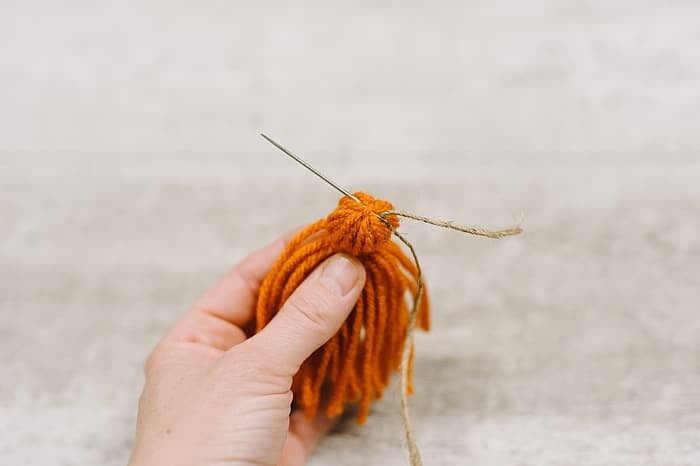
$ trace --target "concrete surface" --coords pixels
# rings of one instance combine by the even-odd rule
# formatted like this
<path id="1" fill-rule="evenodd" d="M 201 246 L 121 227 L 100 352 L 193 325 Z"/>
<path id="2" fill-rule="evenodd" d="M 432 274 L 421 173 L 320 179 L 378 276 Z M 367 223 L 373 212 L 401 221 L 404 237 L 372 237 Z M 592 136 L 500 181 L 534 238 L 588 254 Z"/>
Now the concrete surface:
<path id="1" fill-rule="evenodd" d="M 467 237 L 421 225 L 403 224 L 425 264 L 434 306 L 434 332 L 418 337 L 412 411 L 426 465 L 700 465 L 700 28 L 700 3 L 691 1 L 353 2 L 341 7 L 309 0 L 294 3 L 154 2 L 3 2 L 0 6 L 0 463 L 10 465 L 125 464 L 129 454 L 144 357 L 162 333 L 208 285 L 243 255 L 287 229 L 325 214 L 336 203 L 336 194 L 266 145 L 256 134 L 262 129 L 302 154 L 347 187 L 369 190 L 406 210 L 483 226 L 505 226 L 524 211 L 526 235 L 498 242 Z M 389 393 L 362 428 L 346 421 L 321 445 L 310 465 L 405 464 L 396 397 Z"/>

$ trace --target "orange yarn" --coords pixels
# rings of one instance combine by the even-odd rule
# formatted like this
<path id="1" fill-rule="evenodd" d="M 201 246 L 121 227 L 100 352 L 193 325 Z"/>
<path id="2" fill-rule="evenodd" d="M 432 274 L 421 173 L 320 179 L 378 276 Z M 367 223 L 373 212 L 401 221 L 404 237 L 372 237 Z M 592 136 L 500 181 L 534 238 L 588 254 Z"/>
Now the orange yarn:
<path id="1" fill-rule="evenodd" d="M 295 404 L 304 409 L 307 417 L 312 419 L 321 408 L 328 417 L 335 417 L 342 413 L 346 404 L 359 402 L 359 424 L 366 420 L 371 402 L 380 398 L 389 381 L 392 372 L 399 369 L 409 321 L 409 309 L 406 299 L 407 292 L 414 296 L 417 288 L 418 270 L 413 262 L 392 239 L 392 229 L 399 228 L 398 216 L 383 213 L 393 210 L 392 203 L 374 198 L 365 192 L 354 193 L 361 203 L 347 197 L 341 198 L 336 209 L 327 217 L 307 226 L 291 240 L 261 285 L 256 312 L 256 331 L 260 331 L 271 320 L 298 285 L 324 260 L 335 253 L 344 253 L 357 257 L 365 267 L 367 277 L 365 286 L 354 309 L 338 332 L 303 364 L 293 381 L 292 388 Z M 429 330 L 429 304 L 425 290 L 418 310 L 416 324 L 424 330 Z M 409 392 L 410 388 L 410 368 L 413 352 L 409 361 Z"/>

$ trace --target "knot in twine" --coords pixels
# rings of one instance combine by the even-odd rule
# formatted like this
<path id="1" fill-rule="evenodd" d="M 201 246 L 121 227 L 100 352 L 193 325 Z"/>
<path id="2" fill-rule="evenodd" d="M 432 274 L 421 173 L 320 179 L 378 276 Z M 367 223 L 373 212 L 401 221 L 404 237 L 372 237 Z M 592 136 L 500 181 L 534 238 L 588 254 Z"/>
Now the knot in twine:
<path id="1" fill-rule="evenodd" d="M 326 219 L 325 227 L 338 251 L 355 256 L 370 254 L 382 248 L 392 238 L 392 229 L 398 228 L 400 223 L 398 217 L 394 215 L 383 215 L 387 212 L 393 211 L 394 207 L 390 202 L 376 198 L 366 193 L 358 192 L 353 194 L 360 202 L 354 200 L 348 197 L 341 197 L 337 207 Z"/>

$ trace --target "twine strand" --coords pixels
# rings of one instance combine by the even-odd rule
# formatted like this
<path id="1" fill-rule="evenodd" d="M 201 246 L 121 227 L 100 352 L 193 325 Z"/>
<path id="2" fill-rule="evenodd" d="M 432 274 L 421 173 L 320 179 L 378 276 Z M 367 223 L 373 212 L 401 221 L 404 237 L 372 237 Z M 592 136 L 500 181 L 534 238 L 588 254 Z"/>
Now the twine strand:
<path id="1" fill-rule="evenodd" d="M 393 234 L 403 243 L 409 248 L 418 272 L 417 275 L 417 287 L 415 292 L 406 335 L 404 345 L 400 370 L 400 398 L 401 412 L 409 458 L 410 466 L 422 466 L 422 461 L 419 449 L 415 440 L 409 411 L 408 398 L 408 390 L 410 357 L 412 352 L 413 344 L 413 333 L 420 304 L 423 294 L 423 278 L 421 266 L 414 248 L 412 244 L 402 235 L 396 230 L 392 228 Z"/>
<path id="2" fill-rule="evenodd" d="M 458 225 L 451 221 L 441 221 L 406 212 L 393 210 L 380 213 L 378 216 L 383 219 L 392 232 L 410 251 L 417 270 L 417 287 L 415 292 L 408 326 L 404 344 L 400 369 L 400 380 L 399 389 L 401 413 L 403 422 L 410 466 L 423 466 L 422 460 L 413 431 L 408 404 L 408 389 L 411 354 L 413 350 L 413 333 L 420 303 L 422 298 L 424 285 L 422 269 L 414 246 L 386 220 L 387 215 L 395 215 L 419 221 L 424 223 L 449 229 L 473 235 L 497 239 L 522 233 L 522 228 L 518 225 L 506 229 L 494 230 Z"/>
<path id="3" fill-rule="evenodd" d="M 506 229 L 496 230 L 492 230 L 475 227 L 462 226 L 451 221 L 444 221 L 436 220 L 426 217 L 406 212 L 393 210 L 380 213 L 383 216 L 394 215 L 415 220 L 432 225 L 457 231 L 477 236 L 481 236 L 496 239 L 519 234 L 524 230 L 518 225 Z"/>

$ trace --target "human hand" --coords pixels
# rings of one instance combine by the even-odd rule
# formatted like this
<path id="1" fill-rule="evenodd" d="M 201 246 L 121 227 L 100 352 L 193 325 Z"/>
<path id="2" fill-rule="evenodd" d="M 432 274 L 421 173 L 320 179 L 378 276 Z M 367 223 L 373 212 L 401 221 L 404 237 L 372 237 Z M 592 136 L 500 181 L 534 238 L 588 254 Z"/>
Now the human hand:
<path id="1" fill-rule="evenodd" d="M 246 338 L 253 323 L 255 305 L 260 284 L 289 239 L 289 234 L 245 259 L 199 299 L 193 307 L 161 340 L 148 358 L 145 369 L 146 379 L 139 406 L 135 443 L 129 466 L 185 465 L 192 466 L 274 465 L 287 466 L 304 465 L 311 451 L 333 423 L 322 415 L 308 421 L 300 411 L 291 412 L 291 383 L 302 362 L 336 333 L 353 307 L 364 285 L 365 271 L 358 260 L 344 255 L 333 256 L 323 263 L 299 286 L 272 321 L 259 334 Z"/>

